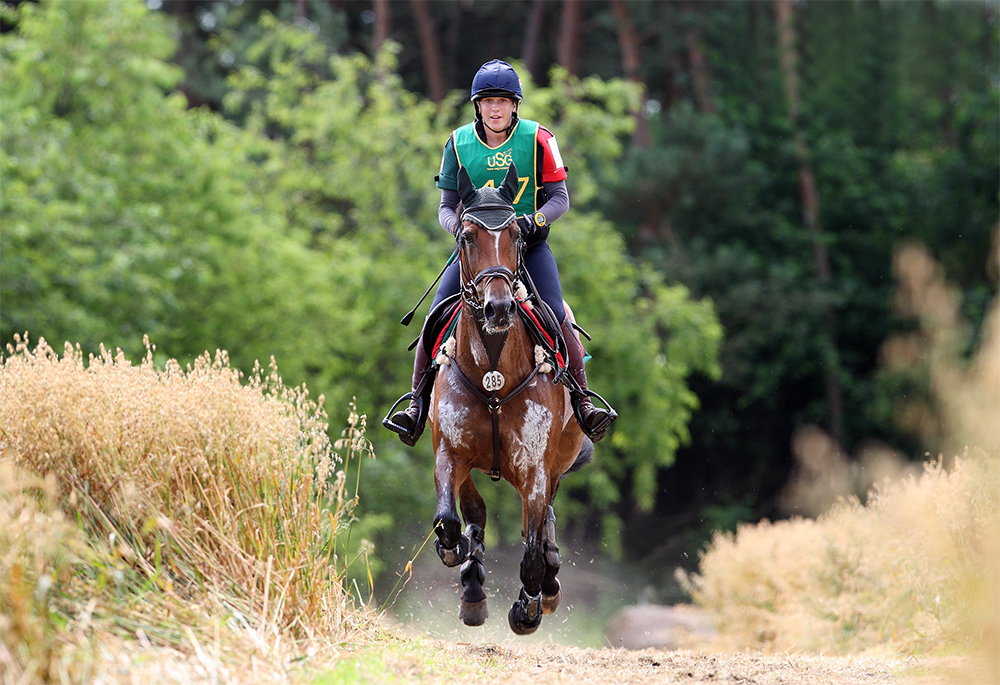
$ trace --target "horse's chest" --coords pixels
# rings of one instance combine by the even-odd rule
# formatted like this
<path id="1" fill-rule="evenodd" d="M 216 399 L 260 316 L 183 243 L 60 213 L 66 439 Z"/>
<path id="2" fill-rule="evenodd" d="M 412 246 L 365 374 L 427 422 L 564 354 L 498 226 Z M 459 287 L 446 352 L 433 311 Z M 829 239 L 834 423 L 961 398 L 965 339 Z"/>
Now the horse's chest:
<path id="1" fill-rule="evenodd" d="M 559 433 L 554 413 L 546 404 L 533 397 L 530 385 L 524 397 L 520 397 L 500 407 L 497 425 L 502 450 L 514 471 L 525 474 L 539 465 Z M 451 392 L 442 393 L 442 397 L 435 403 L 434 425 L 438 434 L 447 447 L 492 459 L 493 423 L 488 407 L 479 400 L 464 396 L 456 382 L 449 378 L 447 382 Z"/>

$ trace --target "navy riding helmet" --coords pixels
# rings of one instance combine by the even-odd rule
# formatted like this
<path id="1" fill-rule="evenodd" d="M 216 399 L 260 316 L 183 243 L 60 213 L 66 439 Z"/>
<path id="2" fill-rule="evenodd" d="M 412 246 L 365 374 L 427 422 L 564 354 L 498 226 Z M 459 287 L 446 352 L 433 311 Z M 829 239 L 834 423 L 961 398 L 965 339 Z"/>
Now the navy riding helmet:
<path id="1" fill-rule="evenodd" d="M 519 76 L 511 65 L 501 60 L 494 59 L 484 64 L 477 72 L 472 83 L 470 99 L 474 102 L 483 97 L 493 96 L 508 97 L 518 102 L 523 98 L 521 82 Z"/>

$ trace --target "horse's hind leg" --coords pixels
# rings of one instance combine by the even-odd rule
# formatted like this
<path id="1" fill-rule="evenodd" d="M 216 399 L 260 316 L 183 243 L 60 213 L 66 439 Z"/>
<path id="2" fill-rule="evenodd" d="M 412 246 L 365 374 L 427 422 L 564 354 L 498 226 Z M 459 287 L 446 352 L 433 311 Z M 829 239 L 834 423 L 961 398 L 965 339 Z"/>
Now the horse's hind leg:
<path id="1" fill-rule="evenodd" d="M 560 584 L 556 577 L 560 566 L 559 551 L 555 535 L 555 517 L 553 508 L 550 504 L 547 509 L 543 531 L 542 545 L 544 552 L 545 572 L 541 584 L 543 614 L 552 614 L 560 604 L 561 594 Z"/>
<path id="2" fill-rule="evenodd" d="M 469 543 L 468 555 L 461 568 L 461 581 L 463 588 L 459 617 L 467 626 L 481 626 L 488 617 L 487 599 L 483 586 L 485 580 L 484 559 L 484 529 L 486 521 L 486 512 L 485 505 L 473 482 L 469 476 L 461 485 L 459 494 L 463 516 L 467 524 L 465 536 Z"/>

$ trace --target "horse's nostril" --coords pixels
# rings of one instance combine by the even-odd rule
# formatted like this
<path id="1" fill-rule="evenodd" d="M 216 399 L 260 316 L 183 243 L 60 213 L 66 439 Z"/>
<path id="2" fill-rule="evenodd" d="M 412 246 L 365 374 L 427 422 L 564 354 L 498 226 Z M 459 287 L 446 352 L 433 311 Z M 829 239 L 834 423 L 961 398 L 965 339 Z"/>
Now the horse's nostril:
<path id="1" fill-rule="evenodd" d="M 485 304 L 484 310 L 484 314 L 487 319 L 492 320 L 496 313 L 495 309 L 492 303 L 489 302 Z"/>

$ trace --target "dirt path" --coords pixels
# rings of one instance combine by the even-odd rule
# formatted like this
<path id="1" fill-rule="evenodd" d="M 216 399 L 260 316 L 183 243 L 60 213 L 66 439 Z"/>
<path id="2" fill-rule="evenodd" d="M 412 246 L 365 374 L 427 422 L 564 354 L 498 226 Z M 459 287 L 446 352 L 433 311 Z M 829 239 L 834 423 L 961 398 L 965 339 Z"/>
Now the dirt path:
<path id="1" fill-rule="evenodd" d="M 586 649 L 557 646 L 500 647 L 494 644 L 441 646 L 453 654 L 456 662 L 473 666 L 468 673 L 456 674 L 459 682 L 491 683 L 530 682 L 534 685 L 545 683 L 680 683 L 691 685 L 702 683 L 752 685 L 792 684 L 811 685 L 890 685 L 943 682 L 933 678 L 917 678 L 917 674 L 928 673 L 924 665 L 889 657 L 829 657 L 794 655 L 727 654 L 702 653 L 688 650 L 675 651 L 604 649 Z"/>

